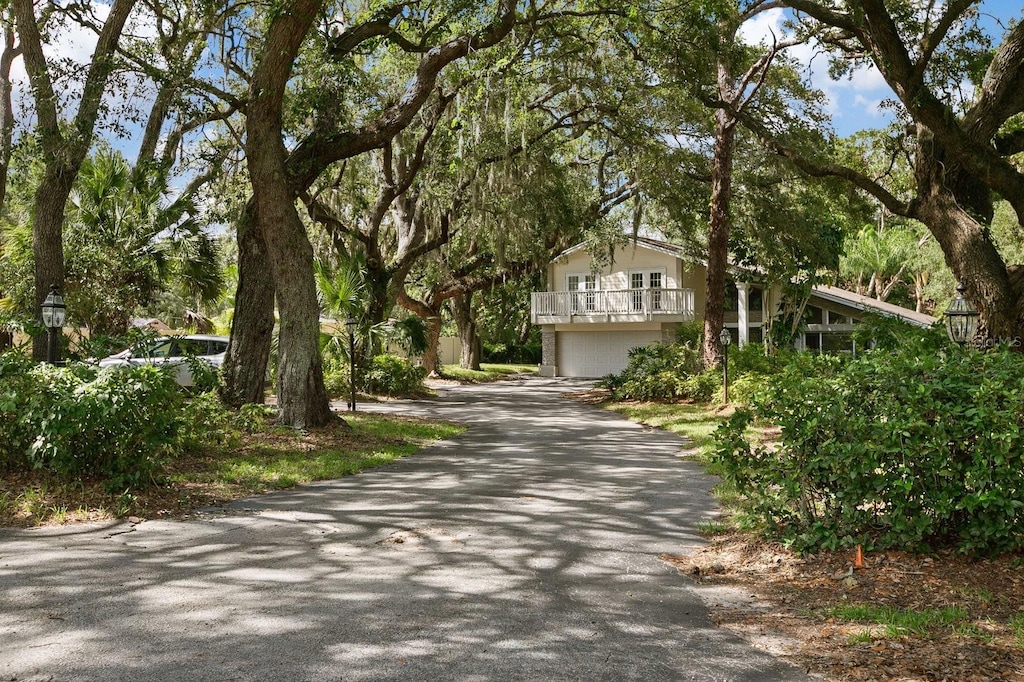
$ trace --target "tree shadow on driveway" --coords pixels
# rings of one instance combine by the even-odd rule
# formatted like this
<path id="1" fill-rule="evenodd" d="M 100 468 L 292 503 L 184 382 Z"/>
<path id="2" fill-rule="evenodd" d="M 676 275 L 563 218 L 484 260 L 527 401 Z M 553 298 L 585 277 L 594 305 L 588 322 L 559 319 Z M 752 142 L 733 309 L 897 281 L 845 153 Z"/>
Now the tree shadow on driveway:
<path id="1" fill-rule="evenodd" d="M 805 679 L 803 675 L 714 627 L 690 585 L 657 556 L 700 544 L 695 525 L 717 513 L 708 491 L 715 481 L 679 457 L 680 438 L 634 425 L 610 413 L 559 398 L 568 386 L 557 381 L 530 380 L 453 388 L 436 401 L 382 404 L 379 409 L 465 422 L 468 431 L 387 466 L 354 476 L 244 500 L 189 521 L 5 531 L 0 537 L 0 679 L 146 680 L 752 680 Z"/>

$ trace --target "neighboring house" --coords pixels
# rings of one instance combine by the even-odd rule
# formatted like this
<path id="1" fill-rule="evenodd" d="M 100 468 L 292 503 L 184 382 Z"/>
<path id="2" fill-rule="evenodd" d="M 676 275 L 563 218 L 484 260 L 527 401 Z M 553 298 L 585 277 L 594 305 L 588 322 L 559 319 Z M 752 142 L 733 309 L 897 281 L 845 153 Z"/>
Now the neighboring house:
<path id="1" fill-rule="evenodd" d="M 595 270 L 592 257 L 582 244 L 560 254 L 548 267 L 548 291 L 532 294 L 531 310 L 532 322 L 542 328 L 543 357 L 539 372 L 545 376 L 598 377 L 621 371 L 627 365 L 629 349 L 660 341 L 671 342 L 680 324 L 704 318 L 706 266 L 687 261 L 679 247 L 657 240 L 642 237 L 616 250 L 612 262 Z M 899 318 L 925 328 L 937 322 L 933 317 L 835 288 L 815 286 L 808 304 L 809 322 L 797 344 L 799 348 L 827 352 L 853 352 L 852 330 L 867 312 Z M 734 269 L 727 284 L 725 326 L 732 331 L 734 344 L 762 343 L 764 322 L 779 308 L 780 294 L 778 289 L 767 288 L 746 273 Z"/>

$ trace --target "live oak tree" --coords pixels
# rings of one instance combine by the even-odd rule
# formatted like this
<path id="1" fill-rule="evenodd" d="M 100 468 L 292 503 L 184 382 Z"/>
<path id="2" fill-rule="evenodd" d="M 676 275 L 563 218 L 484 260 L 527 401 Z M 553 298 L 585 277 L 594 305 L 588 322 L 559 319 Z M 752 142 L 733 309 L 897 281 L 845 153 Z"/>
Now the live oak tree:
<path id="1" fill-rule="evenodd" d="M 7 25 L 6 48 L 0 59 L 0 83 L 7 83 L 11 57 L 21 54 L 28 70 L 36 127 L 21 132 L 20 143 L 31 147 L 41 161 L 42 173 L 19 176 L 17 183 L 31 183 L 35 189 L 32 211 L 35 295 L 22 306 L 29 315 L 38 315 L 38 302 L 53 283 L 68 285 L 72 314 L 80 322 L 93 322 L 94 333 L 123 334 L 132 311 L 129 301 L 143 303 L 167 283 L 166 275 L 175 270 L 193 302 L 215 296 L 221 283 L 211 240 L 203 231 L 197 193 L 212 176 L 209 168 L 183 164 L 182 144 L 187 135 L 225 114 L 207 103 L 194 86 L 202 81 L 194 76 L 210 32 L 231 9 L 210 3 L 177 2 L 172 6 L 155 2 L 115 2 L 104 17 L 101 7 L 90 3 L 44 4 L 33 14 L 32 4 L 12 3 L 9 9 L 17 24 Z M 98 37 L 96 48 L 85 67 L 47 55 L 51 38 L 70 26 Z M 128 139 L 136 124 L 144 124 L 134 165 L 129 166 L 121 158 L 115 164 L 98 137 Z M 69 272 L 62 245 L 74 243 L 77 273 Z M 152 278 L 152 259 L 137 257 L 147 252 L 164 260 L 161 277 Z M 11 133 L 6 117 L 0 122 L 6 155 Z M 175 173 L 189 178 L 184 187 L 173 187 L 168 179 Z M 122 273 L 111 280 L 99 276 L 94 268 Z M 81 283 L 82 267 L 92 268 L 90 281 Z M 87 256 L 102 252 L 103 256 L 86 267 Z M 67 200 L 73 191 L 79 199 L 71 207 Z M 140 289 L 124 282 L 150 283 Z M 7 87 L 0 87 L 0 95 L 9 99 Z M 99 304 L 98 300 L 119 301 L 123 304 Z M 6 176 L 7 157 L 0 163 Z M 74 116 L 64 121 L 66 111 Z"/>
<path id="2" fill-rule="evenodd" d="M 967 288 L 968 295 L 982 312 L 986 334 L 995 338 L 1024 337 L 1024 267 L 1006 262 L 992 241 L 990 228 L 997 196 L 1009 203 L 1019 224 L 1024 218 L 1024 174 L 1012 157 L 1024 150 L 1021 122 L 1024 114 L 1024 22 L 1016 22 L 992 46 L 978 26 L 979 1 L 957 0 L 945 3 L 871 0 L 852 2 L 814 2 L 810 0 L 787 0 L 805 26 L 822 34 L 821 41 L 835 50 L 842 64 L 872 63 L 893 90 L 906 126 L 901 142 L 913 157 L 914 185 L 911 196 L 903 199 L 886 182 L 828 158 L 798 153 L 776 139 L 759 121 L 747 121 L 771 147 L 810 175 L 840 177 L 879 200 L 890 213 L 924 222 L 942 249 L 947 265 Z"/>
<path id="3" fill-rule="evenodd" d="M 444 126 L 436 139 L 440 157 L 455 160 L 448 165 L 438 164 L 424 174 L 423 196 L 431 197 L 424 213 L 448 225 L 449 244 L 425 257 L 398 298 L 402 305 L 427 320 L 435 342 L 446 303 L 457 329 L 462 349 L 461 365 L 468 369 L 479 368 L 481 343 L 475 294 L 543 270 L 556 255 L 593 233 L 619 207 L 637 196 L 632 146 L 645 144 L 653 133 L 641 123 L 649 106 L 635 60 L 621 58 L 620 17 L 610 16 L 571 19 L 539 30 L 537 40 L 547 48 L 522 60 L 523 72 L 504 72 L 502 81 L 478 81 L 471 97 L 463 93 L 460 107 L 452 113 L 458 125 Z M 428 352 L 423 362 L 429 369 L 436 368 L 436 353 Z M 621 222 L 614 229 L 621 234 Z"/>
<path id="4" fill-rule="evenodd" d="M 436 38 L 444 26 L 433 25 L 429 12 L 401 22 L 403 27 L 420 27 L 422 35 L 411 40 L 392 24 L 407 7 L 401 4 L 379 11 L 364 22 L 350 25 L 325 41 L 324 56 L 344 64 L 363 43 L 384 40 L 421 56 L 403 97 L 360 125 L 336 118 L 328 111 L 311 112 L 312 127 L 290 152 L 284 148 L 283 121 L 284 96 L 298 53 L 324 6 L 317 2 L 296 2 L 274 16 L 261 47 L 251 85 L 247 114 L 247 158 L 254 196 L 239 228 L 239 287 L 236 294 L 236 314 L 226 366 L 227 395 L 243 399 L 262 398 L 262 370 L 251 362 L 270 341 L 263 328 L 248 325 L 238 312 L 265 318 L 270 314 L 275 290 L 281 317 L 278 399 L 281 423 L 297 426 L 323 425 L 330 417 L 320 366 L 318 344 L 318 314 L 309 241 L 295 208 L 295 200 L 332 164 L 379 147 L 407 126 L 428 98 L 442 69 L 453 61 L 496 44 L 511 32 L 516 18 L 514 3 L 501 1 L 492 12 L 460 8 L 466 20 L 486 19 L 477 29 Z M 265 276 L 268 269 L 272 272 L 273 282 Z M 241 385 L 242 379 L 254 385 Z"/>
<path id="5" fill-rule="evenodd" d="M 65 107 L 55 85 L 55 68 L 45 55 L 43 35 L 47 21 L 60 15 L 60 7 L 42 6 L 49 10 L 37 13 L 33 0 L 12 0 L 11 6 L 14 16 L 20 48 L 30 82 L 36 120 L 35 132 L 39 138 L 44 170 L 35 195 L 32 214 L 33 236 L 35 303 L 34 314 L 40 315 L 39 309 L 51 286 L 63 287 L 65 270 L 62 240 L 62 226 L 66 204 L 79 170 L 93 142 L 109 81 L 116 67 L 116 51 L 126 23 L 136 4 L 136 0 L 114 0 L 99 30 L 96 46 L 81 83 L 81 96 L 72 119 L 66 122 L 61 115 Z M 46 338 L 38 335 L 33 342 L 33 356 L 40 360 L 46 356 Z"/>

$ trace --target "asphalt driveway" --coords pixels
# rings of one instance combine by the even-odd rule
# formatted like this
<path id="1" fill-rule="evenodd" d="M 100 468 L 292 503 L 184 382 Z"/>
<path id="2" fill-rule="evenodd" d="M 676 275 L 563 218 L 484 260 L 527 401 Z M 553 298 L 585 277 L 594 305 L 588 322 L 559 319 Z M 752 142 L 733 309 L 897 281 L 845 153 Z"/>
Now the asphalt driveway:
<path id="1" fill-rule="evenodd" d="M 700 543 L 695 525 L 714 514 L 710 479 L 677 456 L 682 442 L 672 435 L 633 425 L 610 413 L 560 398 L 573 384 L 555 380 L 529 380 L 447 389 L 439 400 L 362 407 L 446 418 L 470 424 L 466 433 L 383 468 L 356 476 L 251 499 L 181 522 L 153 521 L 0 532 L 0 680 L 798 680 L 805 676 L 712 626 L 690 583 L 657 557 Z"/>

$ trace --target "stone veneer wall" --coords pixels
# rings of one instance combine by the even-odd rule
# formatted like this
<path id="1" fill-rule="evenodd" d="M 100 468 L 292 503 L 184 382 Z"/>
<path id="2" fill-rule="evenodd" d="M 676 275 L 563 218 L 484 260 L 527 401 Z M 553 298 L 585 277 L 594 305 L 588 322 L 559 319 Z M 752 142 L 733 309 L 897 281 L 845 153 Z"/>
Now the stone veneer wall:
<path id="1" fill-rule="evenodd" d="M 542 326 L 541 332 L 542 340 L 542 357 L 539 372 L 540 376 L 555 376 L 557 369 L 557 337 L 553 325 Z"/>

